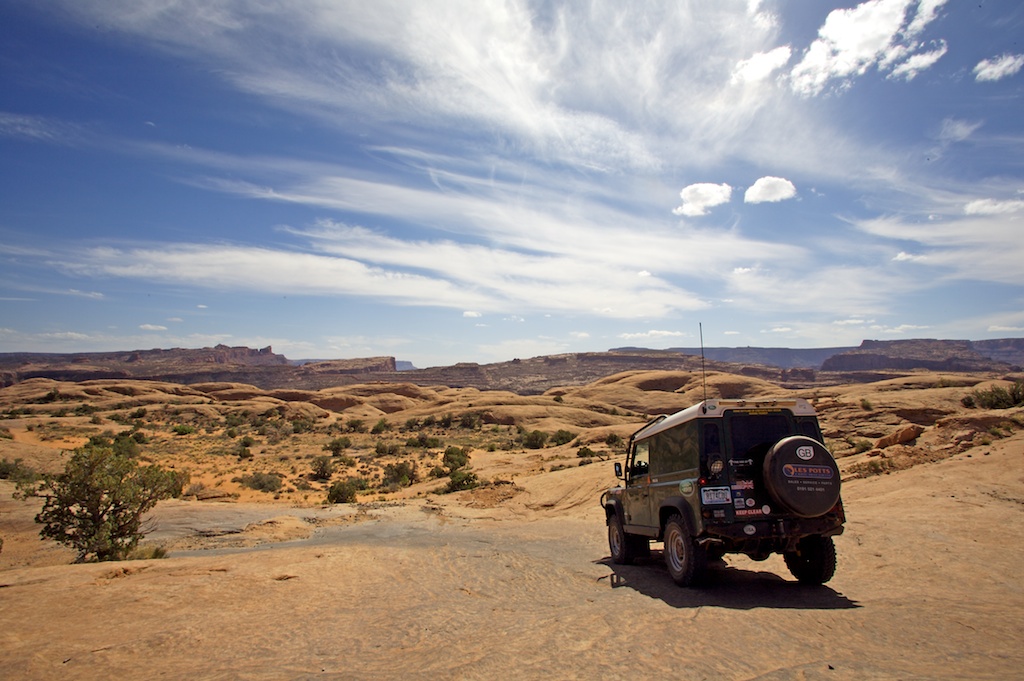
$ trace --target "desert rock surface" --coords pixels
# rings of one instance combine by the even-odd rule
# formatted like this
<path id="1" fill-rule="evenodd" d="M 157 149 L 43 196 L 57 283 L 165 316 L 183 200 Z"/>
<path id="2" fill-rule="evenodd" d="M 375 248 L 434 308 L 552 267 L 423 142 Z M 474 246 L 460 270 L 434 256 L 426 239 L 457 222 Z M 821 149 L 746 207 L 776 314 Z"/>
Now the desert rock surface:
<path id="1" fill-rule="evenodd" d="M 317 394 L 264 395 L 241 386 L 60 383 L 19 384 L 0 391 L 0 410 L 26 404 L 39 411 L 65 406 L 67 414 L 23 413 L 0 422 L 12 436 L 0 439 L 0 457 L 23 460 L 41 470 L 59 470 L 62 450 L 81 445 L 89 431 L 126 425 L 107 416 L 145 406 L 150 456 L 191 470 L 206 486 L 229 493 L 201 502 L 198 494 L 157 505 L 152 540 L 169 548 L 168 559 L 71 565 L 71 552 L 38 539 L 32 502 L 11 500 L 12 482 L 0 482 L 0 677 L 11 679 L 203 678 L 288 679 L 690 678 L 699 679 L 1015 679 L 1024 664 L 1024 596 L 1018 568 L 1024 555 L 1024 416 L 1020 410 L 965 409 L 961 396 L 1005 379 L 993 376 L 917 374 L 873 384 L 816 389 L 813 395 L 830 447 L 842 455 L 847 529 L 836 541 L 840 561 L 834 580 L 821 587 L 799 586 L 776 555 L 761 563 L 732 555 L 712 568 L 705 588 L 678 589 L 662 566 L 659 543 L 648 562 L 628 567 L 610 563 L 598 495 L 614 482 L 608 433 L 627 437 L 648 415 L 689 405 L 701 383 L 685 372 L 630 372 L 584 386 L 532 397 L 463 390 L 368 386 Z M 208 453 L 215 418 L 262 409 L 317 423 L 392 417 L 396 430 L 410 419 L 463 410 L 490 415 L 473 435 L 472 469 L 492 485 L 444 495 L 429 477 L 399 489 L 373 488 L 355 504 L 322 505 L 323 486 L 272 496 L 231 483 L 243 467 L 280 465 L 286 484 L 297 485 L 307 462 L 335 432 L 312 429 L 272 445 L 265 435 L 249 460 Z M 503 446 L 514 426 L 550 431 L 564 427 L 599 455 L 592 465 L 578 466 L 577 442 L 537 450 Z M 763 396 L 786 391 L 758 380 L 720 373 L 709 381 L 713 396 Z M 155 416 L 169 401 L 198 431 L 183 435 L 163 431 Z M 351 456 L 369 472 L 376 458 L 356 435 Z M 78 397 L 107 411 L 75 415 Z M 442 434 L 446 442 L 471 436 L 454 428 Z M 76 399 L 39 401 L 54 391 Z M 423 470 L 432 454 L 415 450 Z"/>

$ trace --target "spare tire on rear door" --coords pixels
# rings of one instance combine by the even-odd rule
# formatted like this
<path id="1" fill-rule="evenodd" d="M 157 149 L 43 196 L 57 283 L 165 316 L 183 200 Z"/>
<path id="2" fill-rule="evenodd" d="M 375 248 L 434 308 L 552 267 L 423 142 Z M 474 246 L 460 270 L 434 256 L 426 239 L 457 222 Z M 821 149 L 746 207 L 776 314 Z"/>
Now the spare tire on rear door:
<path id="1" fill-rule="evenodd" d="M 785 438 L 776 443 L 765 456 L 763 466 L 764 480 L 769 493 L 776 502 L 798 516 L 809 518 L 823 515 L 835 506 L 840 496 L 840 473 L 835 460 L 823 444 L 809 437 L 798 435 Z"/>

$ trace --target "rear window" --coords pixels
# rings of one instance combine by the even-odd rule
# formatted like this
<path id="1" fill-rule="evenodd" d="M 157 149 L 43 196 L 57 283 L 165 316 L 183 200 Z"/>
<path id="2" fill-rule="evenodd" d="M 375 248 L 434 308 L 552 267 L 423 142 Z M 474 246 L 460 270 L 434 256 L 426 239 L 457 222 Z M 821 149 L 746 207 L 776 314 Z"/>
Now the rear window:
<path id="1" fill-rule="evenodd" d="M 754 453 L 761 448 L 765 451 L 777 441 L 794 433 L 792 423 L 786 412 L 782 411 L 766 412 L 762 411 L 752 412 L 732 411 L 727 414 L 727 421 L 733 457 L 743 457 L 748 453 Z"/>

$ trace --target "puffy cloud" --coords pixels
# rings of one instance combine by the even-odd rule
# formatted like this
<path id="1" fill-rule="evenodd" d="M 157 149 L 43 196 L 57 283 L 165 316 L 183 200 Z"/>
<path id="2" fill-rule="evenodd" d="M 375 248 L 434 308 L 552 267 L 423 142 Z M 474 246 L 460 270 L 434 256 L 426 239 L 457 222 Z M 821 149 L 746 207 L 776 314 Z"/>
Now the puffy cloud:
<path id="1" fill-rule="evenodd" d="M 698 183 L 686 186 L 681 190 L 680 195 L 683 201 L 682 205 L 673 210 L 673 214 L 691 217 L 706 215 L 710 208 L 729 202 L 731 198 L 732 187 L 725 183 L 720 184 Z"/>
<path id="2" fill-rule="evenodd" d="M 462 316 L 465 318 L 480 318 L 484 315 L 477 311 L 470 311 L 468 310 L 463 312 Z"/>
<path id="3" fill-rule="evenodd" d="M 793 183 L 787 179 L 770 176 L 766 176 L 759 179 L 750 187 L 746 191 L 744 195 L 744 202 L 749 203 L 777 202 L 793 198 L 796 194 L 796 189 Z"/>
<path id="4" fill-rule="evenodd" d="M 871 67 L 890 72 L 890 77 L 902 77 L 908 80 L 935 63 L 946 51 L 945 43 L 940 41 L 940 46 L 927 52 L 920 52 L 925 45 L 916 39 L 936 17 L 945 0 L 922 0 L 908 23 L 906 19 L 912 0 L 869 0 L 853 8 L 831 11 L 818 33 L 818 37 L 808 48 L 790 75 L 792 89 L 801 95 L 812 96 L 820 94 L 832 80 L 839 79 L 842 85 L 848 85 L 851 77 L 864 75 Z"/>
<path id="5" fill-rule="evenodd" d="M 1018 55 L 1004 54 L 1004 55 L 990 59 L 983 60 L 976 65 L 974 70 L 976 81 L 982 82 L 991 81 L 996 81 L 1014 75 L 1024 67 L 1024 55 L 1016 54 Z"/>
<path id="6" fill-rule="evenodd" d="M 139 325 L 140 330 L 149 331 L 164 331 L 168 330 L 168 327 L 160 325 L 150 324 L 143 324 Z"/>

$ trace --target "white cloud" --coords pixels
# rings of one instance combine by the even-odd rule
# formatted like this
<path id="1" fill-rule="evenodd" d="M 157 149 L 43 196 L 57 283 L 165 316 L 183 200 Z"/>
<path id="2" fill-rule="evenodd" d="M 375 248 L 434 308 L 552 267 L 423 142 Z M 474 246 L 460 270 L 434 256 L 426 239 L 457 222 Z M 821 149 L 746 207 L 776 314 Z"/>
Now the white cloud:
<path id="1" fill-rule="evenodd" d="M 1016 213 L 1024 210 L 1024 200 L 1017 199 L 1009 200 L 980 199 L 969 202 L 964 208 L 964 213 L 968 215 L 995 215 Z"/>
<path id="2" fill-rule="evenodd" d="M 902 78 L 908 81 L 912 80 L 921 72 L 933 66 L 948 51 L 948 47 L 944 41 L 939 41 L 939 47 L 929 52 L 923 52 L 909 56 L 906 60 L 894 67 L 888 77 L 891 78 Z"/>
<path id="3" fill-rule="evenodd" d="M 696 183 L 683 188 L 680 193 L 683 202 L 681 206 L 674 209 L 673 214 L 693 217 L 706 215 L 710 208 L 730 202 L 732 187 L 725 183 L 720 184 L 702 183 Z"/>
<path id="4" fill-rule="evenodd" d="M 927 260 L 927 256 L 910 254 L 902 251 L 892 258 L 894 262 L 919 262 Z"/>
<path id="5" fill-rule="evenodd" d="M 149 331 L 164 331 L 168 330 L 168 327 L 160 325 L 150 324 L 143 324 L 139 325 L 140 330 Z"/>
<path id="6" fill-rule="evenodd" d="M 949 118 L 943 120 L 939 136 L 939 140 L 945 143 L 953 143 L 965 141 L 982 125 L 980 122 L 973 122 Z"/>
<path id="7" fill-rule="evenodd" d="M 787 179 L 770 176 L 760 177 L 745 193 L 744 201 L 748 203 L 777 202 L 793 198 L 796 194 L 796 189 L 793 183 Z"/>
<path id="8" fill-rule="evenodd" d="M 995 332 L 1004 333 L 1002 332 L 1017 333 L 1024 332 L 1024 327 L 1020 327 L 1000 325 L 991 325 L 986 329 L 990 332 Z"/>
<path id="9" fill-rule="evenodd" d="M 628 340 L 639 340 L 637 339 L 649 340 L 684 337 L 688 335 L 682 332 L 661 330 L 650 330 L 645 332 L 627 333 L 618 334 L 620 338 Z"/>
<path id="10" fill-rule="evenodd" d="M 1004 55 L 979 62 L 974 69 L 976 81 L 981 82 L 988 82 L 1000 80 L 1014 75 L 1019 72 L 1024 65 L 1024 54 L 1005 54 Z"/>
<path id="11" fill-rule="evenodd" d="M 732 84 L 757 82 L 767 79 L 774 72 L 786 65 L 790 59 L 792 51 L 788 45 L 779 47 L 767 52 L 758 53 L 747 59 L 741 61 L 736 65 L 731 78 Z"/>
<path id="12" fill-rule="evenodd" d="M 477 311 L 464 311 L 462 316 L 465 318 L 480 318 L 484 315 Z"/>
<path id="13" fill-rule="evenodd" d="M 849 9 L 837 9 L 829 13 L 818 33 L 818 37 L 808 48 L 790 74 L 791 88 L 803 96 L 819 95 L 830 82 L 838 80 L 841 87 L 848 86 L 852 78 L 864 75 L 872 67 L 909 80 L 922 70 L 931 66 L 946 52 L 945 44 L 940 41 L 939 47 L 926 52 L 921 51 L 924 44 L 916 39 L 936 17 L 943 2 L 936 0 L 921 2 L 910 23 L 905 22 L 913 0 L 869 0 Z"/>

